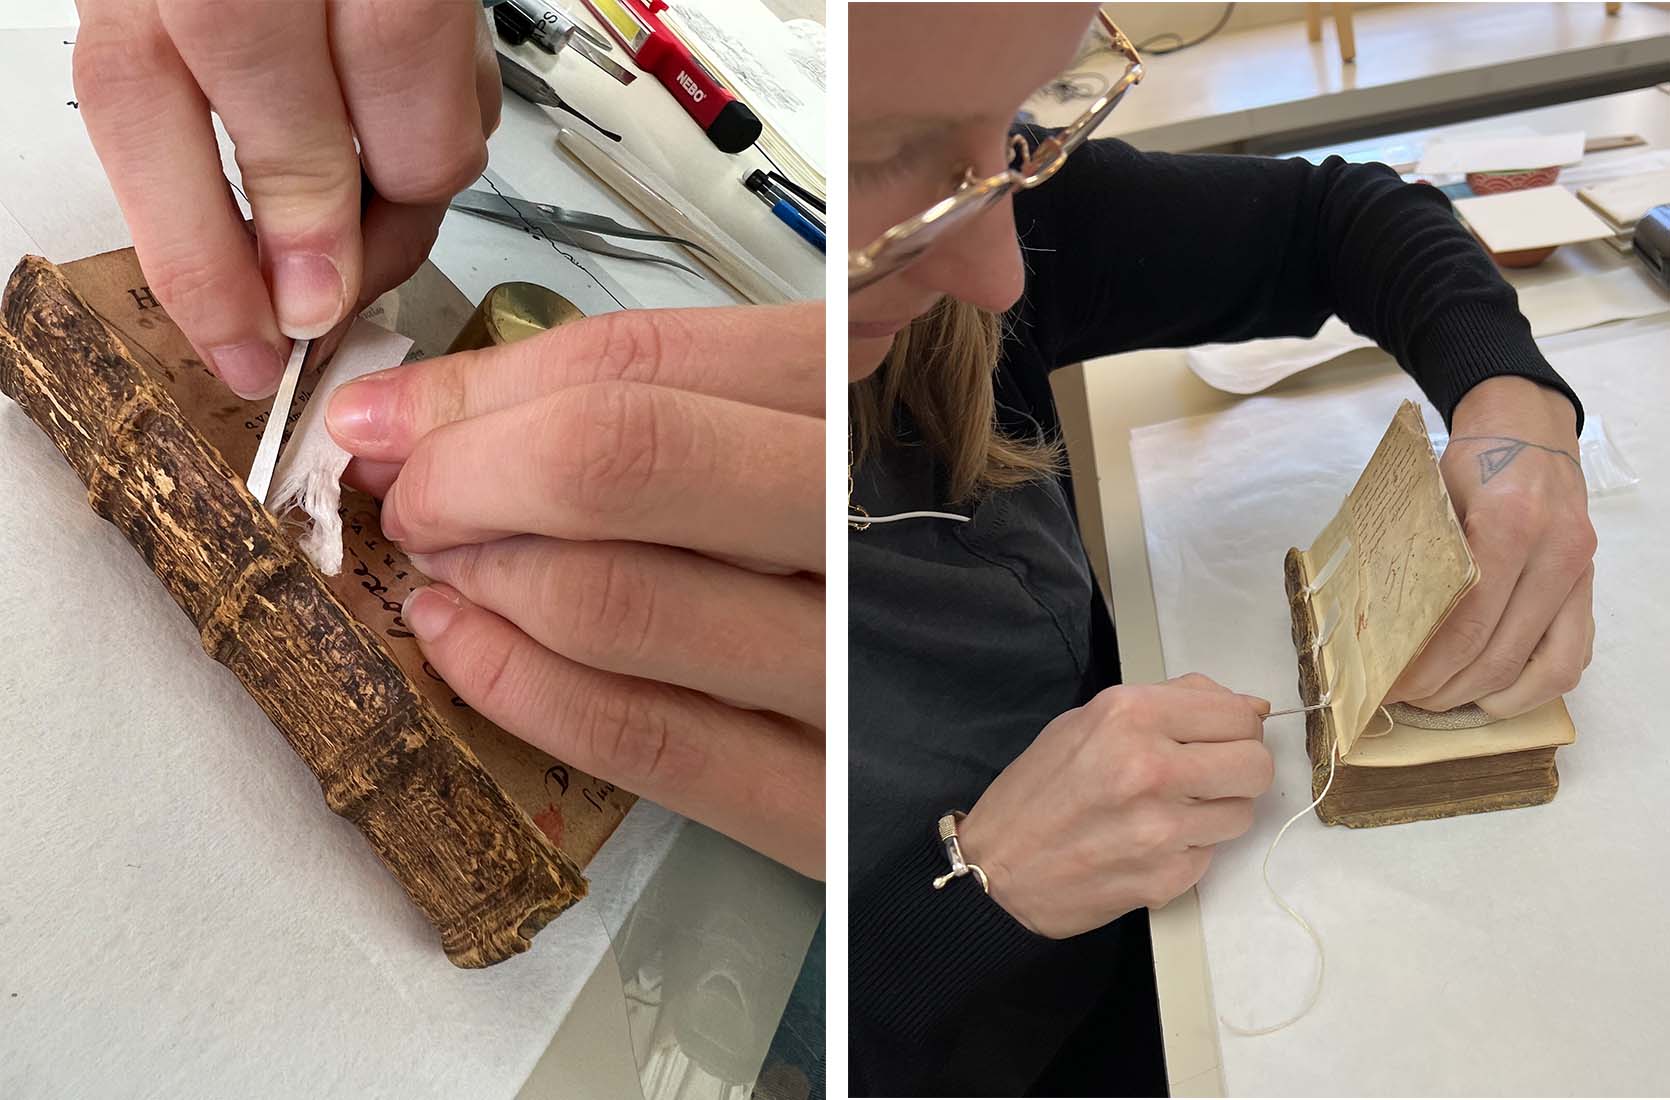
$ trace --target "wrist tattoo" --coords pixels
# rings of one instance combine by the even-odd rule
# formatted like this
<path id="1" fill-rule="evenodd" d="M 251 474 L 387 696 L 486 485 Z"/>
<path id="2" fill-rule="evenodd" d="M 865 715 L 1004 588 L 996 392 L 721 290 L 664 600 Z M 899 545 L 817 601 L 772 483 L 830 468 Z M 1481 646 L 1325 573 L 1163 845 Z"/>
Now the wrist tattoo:
<path id="1" fill-rule="evenodd" d="M 1480 442 L 1493 444 L 1477 454 L 1481 484 L 1486 484 L 1510 465 L 1527 449 L 1533 449 L 1565 458 L 1579 471 L 1581 477 L 1581 461 L 1569 451 L 1513 437 L 1499 436 L 1462 436 L 1451 438 L 1450 443 Z"/>

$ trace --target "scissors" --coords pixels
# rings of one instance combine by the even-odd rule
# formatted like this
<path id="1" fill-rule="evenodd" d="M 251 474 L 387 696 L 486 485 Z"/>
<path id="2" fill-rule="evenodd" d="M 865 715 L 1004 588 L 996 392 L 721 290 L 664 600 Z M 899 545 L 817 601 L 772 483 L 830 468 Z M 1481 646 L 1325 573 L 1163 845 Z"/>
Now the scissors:
<path id="1" fill-rule="evenodd" d="M 615 245 L 604 239 L 603 234 L 629 239 L 673 243 L 712 257 L 711 252 L 696 242 L 679 237 L 630 227 L 604 215 L 572 210 L 472 188 L 460 194 L 449 203 L 449 208 L 479 216 L 503 225 L 533 230 L 555 241 L 577 248 L 608 256 L 666 264 L 702 278 L 700 272 L 678 260 Z"/>

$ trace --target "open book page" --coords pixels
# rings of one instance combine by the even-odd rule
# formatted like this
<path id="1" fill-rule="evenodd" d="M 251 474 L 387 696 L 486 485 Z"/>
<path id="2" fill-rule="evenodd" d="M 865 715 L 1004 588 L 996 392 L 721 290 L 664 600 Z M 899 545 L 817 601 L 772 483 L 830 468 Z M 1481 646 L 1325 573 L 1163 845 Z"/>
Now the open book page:
<path id="1" fill-rule="evenodd" d="M 1418 406 L 1405 400 L 1337 516 L 1305 556 L 1306 572 L 1318 590 L 1312 597 L 1322 654 L 1321 669 L 1332 692 L 1331 710 L 1342 759 L 1350 762 L 1359 736 L 1375 719 L 1377 709 L 1404 669 L 1414 659 L 1463 594 L 1477 581 L 1478 573 L 1447 492 Z M 1326 571 L 1347 538 L 1349 543 L 1330 576 Z"/>

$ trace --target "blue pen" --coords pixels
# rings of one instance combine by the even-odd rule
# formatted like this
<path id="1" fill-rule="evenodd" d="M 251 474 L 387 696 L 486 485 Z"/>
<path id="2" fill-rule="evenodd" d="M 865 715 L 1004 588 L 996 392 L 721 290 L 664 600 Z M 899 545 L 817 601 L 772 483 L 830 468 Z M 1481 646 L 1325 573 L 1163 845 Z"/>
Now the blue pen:
<path id="1" fill-rule="evenodd" d="M 772 205 L 771 210 L 777 217 L 811 244 L 821 253 L 826 253 L 826 235 L 807 219 L 786 200 L 778 199 Z"/>
<path id="2" fill-rule="evenodd" d="M 788 201 L 783 198 L 775 197 L 752 179 L 744 179 L 745 186 L 769 206 L 773 214 L 819 251 L 826 254 L 826 235 Z"/>

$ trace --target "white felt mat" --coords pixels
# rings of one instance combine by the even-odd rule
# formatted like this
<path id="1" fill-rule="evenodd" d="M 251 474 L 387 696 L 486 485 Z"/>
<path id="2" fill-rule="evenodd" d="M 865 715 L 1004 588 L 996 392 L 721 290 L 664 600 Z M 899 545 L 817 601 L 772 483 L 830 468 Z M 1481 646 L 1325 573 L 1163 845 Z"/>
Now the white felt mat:
<path id="1" fill-rule="evenodd" d="M 1590 503 L 1601 545 L 1596 560 L 1594 662 L 1569 701 L 1579 740 L 1560 752 L 1561 791 L 1547 806 L 1371 830 L 1328 829 L 1309 816 L 1291 830 L 1273 864 L 1274 882 L 1316 927 L 1327 945 L 1327 983 L 1311 1015 L 1277 1035 L 1248 1039 L 1220 1032 L 1228 1095 L 1597 1095 L 1662 1092 L 1666 1078 L 1663 991 L 1670 986 L 1670 954 L 1661 949 L 1670 907 L 1664 884 L 1670 821 L 1670 758 L 1663 715 L 1664 635 L 1670 616 L 1664 537 L 1670 510 L 1670 371 L 1663 370 L 1666 325 L 1639 321 L 1543 340 L 1545 350 L 1642 476 L 1639 486 Z M 1249 399 L 1222 413 L 1134 430 L 1132 444 L 1167 675 L 1197 671 L 1286 707 L 1297 700 L 1296 669 L 1281 574 L 1283 552 L 1313 540 L 1359 473 L 1401 399 L 1419 394 L 1403 376 L 1385 376 L 1311 395 Z M 1310 800 L 1302 719 L 1272 719 L 1266 733 L 1277 759 L 1277 778 L 1248 836 L 1221 848 L 1199 892 L 1215 1009 L 1240 1024 L 1273 1022 L 1295 1009 L 1313 981 L 1311 942 L 1266 898 L 1258 867 L 1278 825 Z"/>

